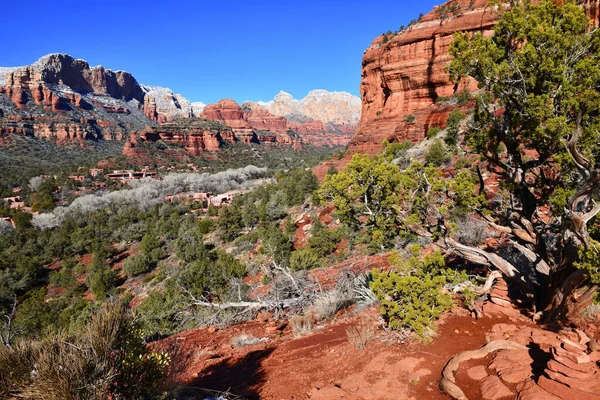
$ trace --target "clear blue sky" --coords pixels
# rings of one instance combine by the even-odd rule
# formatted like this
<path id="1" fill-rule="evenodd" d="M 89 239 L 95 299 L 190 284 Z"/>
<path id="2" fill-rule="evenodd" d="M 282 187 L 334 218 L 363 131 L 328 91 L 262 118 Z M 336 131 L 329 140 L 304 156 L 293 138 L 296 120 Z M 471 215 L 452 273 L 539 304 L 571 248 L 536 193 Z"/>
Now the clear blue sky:
<path id="1" fill-rule="evenodd" d="M 142 83 L 169 87 L 192 101 L 215 102 L 223 97 L 238 100 L 269 100 L 280 90 L 285 90 L 298 99 L 313 89 L 345 91 L 358 95 L 362 53 L 376 36 L 389 29 L 393 30 L 431 9 L 443 0 L 382 0 L 374 1 L 340 0 L 272 1 L 254 0 L 236 1 L 210 0 L 114 1 L 31 0 L 26 2 L 8 0 L 3 2 L 0 29 L 0 66 L 28 65 L 47 53 L 63 52 L 86 60 L 91 64 L 129 71 Z"/>

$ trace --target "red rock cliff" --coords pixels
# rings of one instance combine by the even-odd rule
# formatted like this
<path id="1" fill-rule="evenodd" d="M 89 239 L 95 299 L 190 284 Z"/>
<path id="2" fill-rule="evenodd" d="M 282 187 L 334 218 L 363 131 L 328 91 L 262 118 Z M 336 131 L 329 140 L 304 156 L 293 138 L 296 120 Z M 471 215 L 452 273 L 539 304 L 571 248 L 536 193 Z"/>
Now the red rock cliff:
<path id="1" fill-rule="evenodd" d="M 251 125 L 244 119 L 244 112 L 240 106 L 233 100 L 229 99 L 224 99 L 215 104 L 208 104 L 203 110 L 200 116 L 202 118 L 221 122 L 230 127 L 238 138 L 245 143 L 251 143 L 258 140 L 256 135 L 253 130 Z"/>
<path id="2" fill-rule="evenodd" d="M 420 22 L 391 38 L 382 36 L 376 38 L 364 54 L 362 61 L 362 81 L 360 87 L 362 110 L 359 126 L 350 144 L 351 152 L 359 151 L 371 153 L 379 150 L 384 139 L 401 141 L 407 139 L 415 141 L 423 140 L 429 126 L 443 126 L 448 112 L 434 104 L 439 96 L 449 96 L 453 94 L 453 85 L 444 69 L 450 60 L 447 48 L 452 41 L 454 32 L 463 31 L 490 33 L 496 20 L 496 14 L 485 8 L 488 0 L 450 0 L 444 7 L 459 5 L 460 14 L 442 19 L 437 8 L 421 18 Z"/>
<path id="3" fill-rule="evenodd" d="M 437 98 L 443 96 L 451 96 L 455 89 L 444 69 L 450 61 L 448 48 L 453 39 L 453 34 L 458 31 L 477 32 L 492 34 L 497 15 L 491 8 L 486 8 L 489 0 L 450 0 L 422 17 L 419 22 L 395 35 L 384 35 L 375 39 L 365 51 L 362 61 L 362 81 L 360 87 L 362 110 L 360 123 L 350 143 L 350 151 L 372 153 L 380 150 L 383 139 L 402 141 L 407 139 L 417 142 L 424 138 L 429 127 L 434 126 L 444 127 L 450 109 L 435 104 Z M 579 1 L 597 26 L 600 6 L 598 0 Z"/>
<path id="4" fill-rule="evenodd" d="M 8 74 L 5 79 L 5 86 L 7 90 L 20 91 L 24 89 L 33 92 L 46 89 L 56 85 L 63 85 L 77 92 L 89 92 L 107 94 L 113 98 L 127 101 L 135 99 L 143 104 L 144 98 L 144 92 L 133 76 L 129 72 L 107 70 L 100 66 L 91 68 L 87 62 L 82 60 L 77 60 L 66 54 L 51 54 L 41 58 L 36 62 L 28 66 L 19 68 Z"/>
<path id="5" fill-rule="evenodd" d="M 135 149 L 138 144 L 137 138 L 139 137 L 142 141 L 149 141 L 154 142 L 160 140 L 168 143 L 177 144 L 183 147 L 191 154 L 196 156 L 207 151 L 216 151 L 220 149 L 225 141 L 234 142 L 236 139 L 231 129 L 222 124 L 212 122 L 200 119 L 178 119 L 153 127 L 148 127 L 138 133 L 133 133 L 130 139 L 126 144 L 123 153 L 126 155 L 135 155 Z"/>

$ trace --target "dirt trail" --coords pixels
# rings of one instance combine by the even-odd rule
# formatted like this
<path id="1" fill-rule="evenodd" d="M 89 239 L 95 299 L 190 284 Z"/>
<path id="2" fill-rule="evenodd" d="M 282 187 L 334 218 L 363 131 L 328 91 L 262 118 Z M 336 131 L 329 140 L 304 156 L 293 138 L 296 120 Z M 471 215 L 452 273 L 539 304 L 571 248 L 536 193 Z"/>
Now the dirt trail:
<path id="1" fill-rule="evenodd" d="M 428 346 L 411 339 L 400 344 L 393 334 L 380 330 L 365 350 L 359 350 L 349 343 L 346 334 L 346 328 L 356 323 L 359 318 L 377 318 L 377 310 L 372 309 L 358 315 L 338 317 L 336 321 L 318 327 L 305 337 L 295 338 L 288 326 L 281 335 L 266 330 L 264 323 L 256 321 L 222 330 L 204 329 L 186 332 L 179 335 L 179 342 L 183 343 L 188 358 L 186 368 L 179 376 L 179 380 L 195 387 L 229 392 L 252 399 L 448 399 L 438 388 L 442 367 L 454 355 L 465 350 L 477 348 L 484 345 L 493 325 L 510 321 L 506 316 L 493 316 L 475 320 L 463 309 L 457 308 L 439 321 L 438 337 Z M 240 348 L 233 348 L 230 339 L 244 333 L 268 340 Z M 518 323 L 528 323 L 524 320 Z"/>

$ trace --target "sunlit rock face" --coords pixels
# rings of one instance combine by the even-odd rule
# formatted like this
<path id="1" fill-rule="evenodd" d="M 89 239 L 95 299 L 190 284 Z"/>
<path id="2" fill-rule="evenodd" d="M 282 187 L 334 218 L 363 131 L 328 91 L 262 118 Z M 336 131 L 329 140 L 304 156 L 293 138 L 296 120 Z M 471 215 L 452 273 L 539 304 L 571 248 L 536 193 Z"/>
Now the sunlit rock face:
<path id="1" fill-rule="evenodd" d="M 489 0 L 450 0 L 422 17 L 417 23 L 395 35 L 384 35 L 377 37 L 365 51 L 362 60 L 362 81 L 360 85 L 362 108 L 360 123 L 350 143 L 350 151 L 373 153 L 381 149 L 382 140 L 395 141 L 409 140 L 416 142 L 424 138 L 428 129 L 433 126 L 444 127 L 447 116 L 452 109 L 435 104 L 438 98 L 454 95 L 455 88 L 445 68 L 451 60 L 448 51 L 454 32 L 464 31 L 472 33 L 479 32 L 485 35 L 491 35 L 498 16 L 493 7 L 486 7 Z M 579 1 L 597 27 L 600 16 L 599 0 Z M 474 85 L 469 88 L 475 89 Z"/>

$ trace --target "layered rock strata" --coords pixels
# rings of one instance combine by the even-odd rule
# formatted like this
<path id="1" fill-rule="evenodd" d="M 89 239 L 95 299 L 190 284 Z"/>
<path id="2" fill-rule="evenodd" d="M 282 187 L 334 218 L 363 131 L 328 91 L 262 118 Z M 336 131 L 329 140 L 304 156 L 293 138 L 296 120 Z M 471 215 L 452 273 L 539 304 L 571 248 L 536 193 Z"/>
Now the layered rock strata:
<path id="1" fill-rule="evenodd" d="M 394 141 L 410 140 L 416 143 L 424 138 L 428 129 L 434 126 L 444 128 L 447 116 L 453 106 L 435 103 L 442 98 L 452 96 L 458 88 L 449 80 L 449 75 L 444 69 L 450 62 L 448 51 L 454 33 L 461 31 L 491 35 L 498 16 L 493 7 L 488 7 L 489 0 L 451 0 L 435 8 L 414 24 L 402 31 L 377 37 L 365 51 L 363 57 L 360 90 L 362 109 L 360 122 L 350 144 L 350 153 L 359 152 L 373 153 L 379 151 L 383 140 Z M 600 15 L 599 0 L 579 0 L 596 26 Z M 474 91 L 475 86 L 469 86 Z"/>

